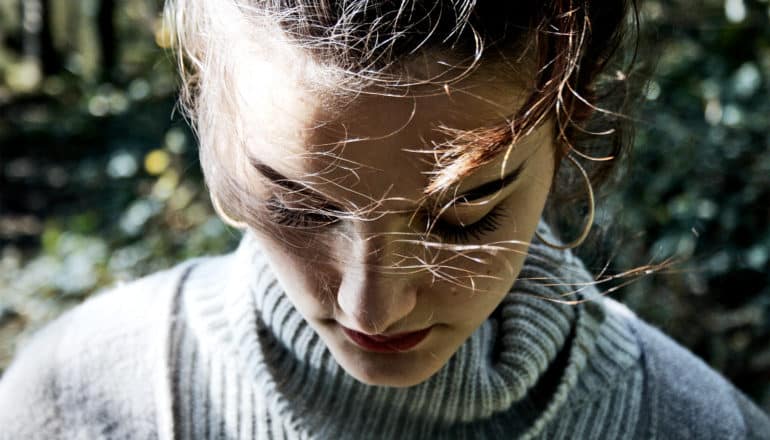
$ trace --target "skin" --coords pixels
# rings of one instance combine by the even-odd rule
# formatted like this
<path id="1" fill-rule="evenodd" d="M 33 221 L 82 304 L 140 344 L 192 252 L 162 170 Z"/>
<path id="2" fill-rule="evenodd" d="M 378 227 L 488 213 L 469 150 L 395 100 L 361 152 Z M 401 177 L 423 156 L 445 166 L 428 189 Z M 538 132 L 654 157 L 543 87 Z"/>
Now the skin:
<path id="1" fill-rule="evenodd" d="M 496 207 L 501 214 L 500 227 L 459 245 L 501 244 L 502 250 L 471 250 L 464 253 L 476 259 L 455 258 L 439 271 L 443 278 L 425 270 L 408 269 L 423 259 L 438 261 L 458 256 L 457 249 L 428 249 L 415 242 L 404 242 L 404 237 L 413 238 L 427 227 L 414 212 L 429 209 L 433 204 L 419 204 L 431 170 L 430 156 L 405 150 L 429 150 L 447 139 L 437 128 L 439 124 L 464 131 L 499 124 L 519 106 L 523 89 L 483 68 L 446 88 L 436 86 L 428 96 L 422 92 L 393 97 L 364 94 L 332 112 L 313 93 L 303 93 L 302 69 L 292 68 L 275 85 L 273 99 L 252 96 L 248 72 L 238 84 L 246 111 L 242 113 L 244 127 L 260 127 L 248 121 L 249 107 L 259 114 L 281 114 L 265 130 L 245 129 L 249 153 L 293 181 L 302 182 L 346 212 L 370 205 L 376 208 L 362 218 L 343 218 L 333 224 L 305 232 L 289 226 L 276 226 L 271 233 L 256 234 L 276 276 L 295 307 L 325 343 L 338 363 L 357 380 L 368 384 L 399 387 L 418 385 L 436 373 L 495 309 L 517 279 L 549 192 L 555 165 L 553 126 L 549 121 L 513 146 L 507 162 L 500 156 L 455 186 L 461 192 L 492 180 L 527 162 L 519 179 L 482 203 L 457 204 L 441 213 L 442 221 L 452 224 L 473 224 Z M 359 347 L 343 333 L 342 326 L 367 334 L 387 335 L 432 328 L 426 339 L 408 351 L 393 353 L 376 353 Z M 254 170 L 242 177 L 260 198 L 267 200 L 275 187 Z"/>

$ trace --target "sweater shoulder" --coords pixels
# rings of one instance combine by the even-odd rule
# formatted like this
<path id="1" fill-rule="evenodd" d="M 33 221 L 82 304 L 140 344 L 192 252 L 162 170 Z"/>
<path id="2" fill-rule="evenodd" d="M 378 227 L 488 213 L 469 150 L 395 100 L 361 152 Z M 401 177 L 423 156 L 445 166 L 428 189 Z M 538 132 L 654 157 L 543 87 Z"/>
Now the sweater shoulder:
<path id="1" fill-rule="evenodd" d="M 0 381 L 0 426 L 4 427 L 0 439 L 13 438 L 97 438 L 121 436 L 121 432 L 152 439 L 156 430 L 154 388 L 154 371 L 162 351 L 163 335 L 168 325 L 170 304 L 185 274 L 197 262 L 191 261 L 96 294 L 80 305 L 65 313 L 35 334 L 21 350 Z"/>
<path id="2" fill-rule="evenodd" d="M 644 378 L 644 404 L 642 412 L 646 421 L 642 426 L 648 431 L 642 434 L 642 438 L 698 438 L 711 439 L 754 438 L 751 433 L 762 431 L 767 437 L 770 424 L 766 415 L 719 373 L 690 351 L 649 323 L 630 312 L 625 317 L 639 342 L 642 353 L 641 359 Z"/>

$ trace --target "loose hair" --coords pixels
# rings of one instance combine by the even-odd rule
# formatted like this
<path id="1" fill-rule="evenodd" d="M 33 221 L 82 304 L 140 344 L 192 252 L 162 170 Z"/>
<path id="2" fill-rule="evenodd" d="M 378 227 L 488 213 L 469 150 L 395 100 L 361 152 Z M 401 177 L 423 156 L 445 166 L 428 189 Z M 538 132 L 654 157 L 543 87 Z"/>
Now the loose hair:
<path id="1" fill-rule="evenodd" d="M 222 114 L 236 114 L 240 101 L 230 90 L 237 60 L 245 53 L 262 56 L 269 76 L 269 63 L 301 62 L 306 85 L 332 103 L 364 93 L 399 96 L 420 84 L 450 84 L 474 70 L 482 60 L 501 61 L 500 66 L 531 71 L 532 80 L 526 88 L 524 104 L 498 125 L 451 133 L 453 141 L 433 149 L 435 164 L 425 196 L 439 194 L 505 152 L 510 146 L 549 119 L 553 119 L 558 159 L 569 153 L 583 159 L 595 188 L 603 184 L 614 173 L 631 142 L 631 128 L 626 111 L 637 89 L 628 81 L 634 58 L 619 50 L 626 43 L 629 28 L 632 48 L 639 34 L 636 1 L 594 2 L 587 0 L 528 0 L 504 2 L 482 2 L 474 0 L 224 0 L 166 0 L 165 17 L 174 34 L 182 82 L 180 101 L 198 136 L 203 170 L 217 212 L 232 223 L 258 227 L 261 210 L 239 178 L 251 164 L 240 141 L 244 129 L 235 118 L 222 118 Z M 424 78 L 404 77 L 405 61 L 431 51 L 450 53 L 459 61 L 441 74 Z M 563 199 L 577 198 L 582 186 L 564 169 L 557 174 L 567 176 L 554 190 Z"/>

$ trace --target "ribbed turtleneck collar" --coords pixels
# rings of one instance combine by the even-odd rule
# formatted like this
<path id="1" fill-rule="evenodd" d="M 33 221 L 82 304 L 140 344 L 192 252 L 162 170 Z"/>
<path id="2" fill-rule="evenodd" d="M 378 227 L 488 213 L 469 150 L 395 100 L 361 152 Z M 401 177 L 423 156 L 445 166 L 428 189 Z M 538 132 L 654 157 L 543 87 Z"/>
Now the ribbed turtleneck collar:
<path id="1" fill-rule="evenodd" d="M 360 383 L 345 372 L 336 362 L 323 342 L 291 304 L 253 237 L 247 234 L 227 269 L 220 288 L 202 291 L 185 301 L 191 326 L 206 329 L 199 342 L 204 352 L 221 353 L 231 359 L 241 378 L 253 385 L 274 417 L 280 418 L 286 430 L 316 438 L 369 438 L 412 438 L 452 431 L 453 436 L 481 429 L 490 433 L 523 434 L 545 424 L 565 400 L 586 360 L 597 328 L 597 319 L 585 312 L 585 304 L 569 305 L 557 300 L 576 300 L 575 283 L 592 279 L 570 253 L 552 250 L 538 242 L 533 243 L 518 280 L 497 309 L 436 374 L 421 384 L 407 388 L 378 387 Z M 540 228 L 541 234 L 549 234 L 547 228 Z"/>

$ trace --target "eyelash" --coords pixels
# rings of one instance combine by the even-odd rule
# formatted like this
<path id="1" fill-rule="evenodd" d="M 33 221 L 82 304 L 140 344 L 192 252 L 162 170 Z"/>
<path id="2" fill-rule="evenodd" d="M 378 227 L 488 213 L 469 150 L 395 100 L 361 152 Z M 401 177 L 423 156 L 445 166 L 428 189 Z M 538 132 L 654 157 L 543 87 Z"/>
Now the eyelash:
<path id="1" fill-rule="evenodd" d="M 501 220 L 506 216 L 499 204 L 486 215 L 474 223 L 462 226 L 449 223 L 438 219 L 430 230 L 451 242 L 467 242 L 472 238 L 479 241 L 485 234 L 496 231 L 501 225 Z"/>
<path id="2" fill-rule="evenodd" d="M 266 207 L 272 220 L 279 225 L 307 229 L 329 226 L 338 222 L 339 218 L 333 216 L 311 211 L 301 211 L 297 209 L 291 209 L 282 204 L 276 197 L 271 197 L 267 202 Z"/>
<path id="3" fill-rule="evenodd" d="M 467 242 L 472 238 L 479 241 L 485 234 L 493 232 L 501 226 L 501 220 L 505 215 L 499 204 L 486 215 L 479 220 L 471 224 L 462 226 L 449 223 L 440 219 L 433 224 L 431 231 L 451 242 Z M 272 220 L 279 225 L 306 229 L 319 228 L 337 223 L 340 219 L 331 215 L 322 214 L 317 212 L 300 212 L 299 210 L 287 208 L 275 198 L 271 197 L 266 206 L 271 215 Z"/>

